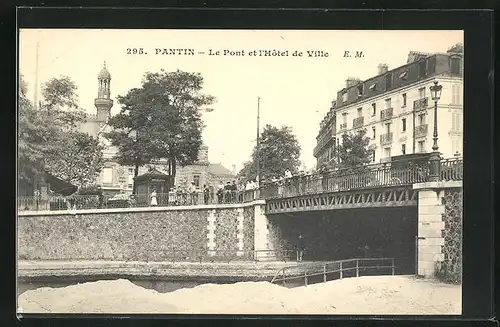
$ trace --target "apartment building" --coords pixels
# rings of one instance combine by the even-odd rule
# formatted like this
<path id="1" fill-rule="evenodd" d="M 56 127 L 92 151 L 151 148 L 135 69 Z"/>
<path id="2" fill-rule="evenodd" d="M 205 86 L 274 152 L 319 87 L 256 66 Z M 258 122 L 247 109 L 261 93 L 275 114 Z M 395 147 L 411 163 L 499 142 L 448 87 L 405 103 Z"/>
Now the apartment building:
<path id="1" fill-rule="evenodd" d="M 371 140 L 369 147 L 372 151 L 372 163 L 384 162 L 397 155 L 432 152 L 434 122 L 434 102 L 431 97 L 429 88 L 436 80 L 442 87 L 441 97 L 438 103 L 438 145 L 442 156 L 447 158 L 462 154 L 463 142 L 463 44 L 456 44 L 445 53 L 433 53 L 433 54 L 411 51 L 406 64 L 390 70 L 386 64 L 379 64 L 377 75 L 364 81 L 351 77 L 346 80 L 346 86 L 337 93 L 335 108 L 329 111 L 320 127 L 317 147 L 314 152 L 318 165 L 333 158 L 326 154 L 335 153 L 335 140 L 340 140 L 343 133 L 354 132 L 365 129 Z M 321 141 L 330 138 L 334 141 Z"/>

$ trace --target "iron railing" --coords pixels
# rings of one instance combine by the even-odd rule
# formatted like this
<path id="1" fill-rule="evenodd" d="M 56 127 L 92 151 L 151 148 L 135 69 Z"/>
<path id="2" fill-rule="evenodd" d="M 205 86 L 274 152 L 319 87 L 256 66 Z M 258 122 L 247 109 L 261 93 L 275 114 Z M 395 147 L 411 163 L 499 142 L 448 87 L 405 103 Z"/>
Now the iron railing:
<path id="1" fill-rule="evenodd" d="M 381 110 L 380 114 L 381 118 L 380 119 L 382 120 L 391 119 L 393 115 L 393 108 L 386 108 L 388 109 Z"/>
<path id="2" fill-rule="evenodd" d="M 428 124 L 422 124 L 415 127 L 415 137 L 422 137 L 427 135 L 428 133 Z"/>
<path id="3" fill-rule="evenodd" d="M 428 98 L 420 98 L 422 99 L 418 99 L 413 102 L 413 106 L 415 111 L 419 111 L 422 110 L 427 109 L 428 105 Z"/>
<path id="4" fill-rule="evenodd" d="M 445 159 L 441 160 L 441 180 L 446 181 L 463 180 L 463 157 L 457 157 L 455 158 Z"/>
<path id="5" fill-rule="evenodd" d="M 396 267 L 394 263 L 394 258 L 357 258 L 352 259 L 329 262 L 302 264 L 280 268 L 272 279 L 270 283 L 280 283 L 285 287 L 289 281 L 295 280 L 300 282 L 303 280 L 304 286 L 307 286 L 312 280 L 321 281 L 325 283 L 330 280 L 346 278 L 347 277 L 358 277 L 362 275 L 395 275 L 395 271 Z M 323 277 L 319 280 L 318 277 Z"/>
<path id="6" fill-rule="evenodd" d="M 393 141 L 393 134 L 392 132 L 388 132 L 390 133 L 382 134 L 380 136 L 380 143 L 382 146 L 385 145 L 391 144 Z"/>
<path id="7" fill-rule="evenodd" d="M 157 206 L 180 206 L 210 204 L 248 203 L 258 199 L 265 199 L 326 193 L 371 188 L 405 185 L 430 181 L 430 167 L 428 163 L 405 165 L 401 166 L 395 161 L 382 164 L 365 165 L 355 168 L 333 170 L 306 175 L 300 175 L 271 182 L 264 182 L 260 189 L 231 192 L 224 192 L 218 196 L 212 192 L 206 199 L 203 193 L 199 192 L 190 194 L 183 192 L 172 192 L 168 194 L 156 194 Z M 17 197 L 19 211 L 74 210 L 85 209 L 140 207 L 152 206 L 150 195 L 140 195 L 132 196 L 123 194 L 118 196 L 78 195 L 66 197 L 58 196 L 44 196 Z M 463 159 L 459 158 L 441 159 L 441 168 L 440 179 L 446 181 L 463 179 Z"/>
<path id="8" fill-rule="evenodd" d="M 354 119 L 353 120 L 353 128 L 357 128 L 363 126 L 364 122 L 364 117 L 360 116 L 362 117 L 358 117 Z"/>
<path id="9" fill-rule="evenodd" d="M 151 195 L 142 194 L 134 195 L 121 194 L 112 196 L 106 195 L 101 196 L 97 195 L 75 195 L 66 197 L 60 196 L 38 196 L 18 197 L 18 211 L 35 211 L 58 210 L 108 209 L 117 208 L 143 207 L 154 206 Z M 201 192 L 195 192 L 191 193 L 183 192 L 158 193 L 156 196 L 156 206 L 184 206 L 210 204 L 230 204 L 251 202 L 258 198 L 259 190 L 246 190 L 244 191 L 225 191 L 220 194 L 212 193 L 207 197 Z"/>
<path id="10" fill-rule="evenodd" d="M 343 169 L 309 175 L 300 176 L 296 176 L 271 184 L 264 185 L 261 189 L 261 198 L 290 197 L 311 194 L 325 193 L 358 189 L 404 185 L 410 185 L 416 183 L 427 182 L 429 178 L 429 165 L 415 165 L 408 167 L 394 167 L 391 162 L 384 164 L 376 164 L 363 166 L 353 169 Z"/>

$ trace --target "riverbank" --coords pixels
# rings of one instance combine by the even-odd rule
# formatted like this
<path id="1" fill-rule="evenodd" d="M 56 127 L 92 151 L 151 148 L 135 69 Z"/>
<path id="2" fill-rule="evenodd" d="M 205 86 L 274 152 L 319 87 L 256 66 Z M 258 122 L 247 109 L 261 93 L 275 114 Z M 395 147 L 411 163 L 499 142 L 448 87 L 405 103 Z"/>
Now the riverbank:
<path id="1" fill-rule="evenodd" d="M 70 286 L 56 289 L 47 287 L 27 291 L 18 297 L 19 312 L 28 313 L 104 313 L 127 314 L 139 313 L 188 314 L 346 314 L 376 315 L 397 314 L 461 314 L 461 286 L 445 284 L 430 280 L 424 280 L 409 276 L 366 276 L 357 278 L 350 278 L 290 289 L 265 282 L 246 282 L 222 285 L 208 284 L 182 289 L 167 293 L 161 293 L 140 287 L 127 280 L 101 281 Z"/>

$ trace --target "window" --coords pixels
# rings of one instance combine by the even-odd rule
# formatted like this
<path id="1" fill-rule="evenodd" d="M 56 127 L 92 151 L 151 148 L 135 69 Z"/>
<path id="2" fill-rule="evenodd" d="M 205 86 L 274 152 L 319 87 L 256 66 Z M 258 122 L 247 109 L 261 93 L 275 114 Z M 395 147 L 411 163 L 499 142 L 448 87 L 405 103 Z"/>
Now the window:
<path id="1" fill-rule="evenodd" d="M 426 66 L 426 60 L 423 60 L 419 62 L 418 67 L 418 74 L 419 78 L 425 77 L 427 73 Z"/>
<path id="2" fill-rule="evenodd" d="M 461 62 L 460 58 L 456 57 L 450 59 L 451 63 L 451 73 L 454 74 L 460 74 L 461 68 Z"/>
<path id="3" fill-rule="evenodd" d="M 375 150 L 372 150 L 371 157 L 372 160 L 370 161 L 375 162 L 376 159 L 375 154 Z"/>
<path id="4" fill-rule="evenodd" d="M 392 72 L 391 74 L 387 74 L 385 77 L 386 90 L 390 89 L 392 86 Z"/>
<path id="5" fill-rule="evenodd" d="M 384 149 L 384 154 L 385 158 L 390 158 L 391 156 L 391 148 L 389 147 L 385 148 Z"/>
<path id="6" fill-rule="evenodd" d="M 200 176 L 198 175 L 194 175 L 193 177 L 193 181 L 196 187 L 199 188 L 200 184 Z"/>
<path id="7" fill-rule="evenodd" d="M 342 116 L 342 121 L 345 125 L 347 122 L 347 113 L 343 113 Z"/>
<path id="8" fill-rule="evenodd" d="M 419 99 L 422 99 L 426 97 L 426 90 L 424 86 L 423 88 L 419 88 L 418 90 L 419 94 Z"/>
<path id="9" fill-rule="evenodd" d="M 452 115 L 452 130 L 455 131 L 461 131 L 460 113 L 456 112 L 453 112 Z"/>
<path id="10" fill-rule="evenodd" d="M 358 108 L 357 111 L 358 117 L 362 117 L 362 108 Z"/>
<path id="11" fill-rule="evenodd" d="M 385 100 L 385 107 L 386 109 L 391 108 L 391 98 L 389 98 Z"/>
<path id="12" fill-rule="evenodd" d="M 364 88 L 363 84 L 359 84 L 357 87 L 358 94 L 358 98 L 359 97 L 363 95 Z"/>
<path id="13" fill-rule="evenodd" d="M 456 105 L 460 105 L 461 103 L 461 88 L 459 84 L 456 84 L 452 85 L 452 104 Z"/>
<path id="14" fill-rule="evenodd" d="M 418 141 L 418 151 L 421 153 L 425 152 L 425 141 Z"/>
<path id="15" fill-rule="evenodd" d="M 134 168 L 128 168 L 128 173 L 132 175 L 134 175 Z"/>
<path id="16" fill-rule="evenodd" d="M 426 116 L 424 112 L 423 114 L 419 114 L 418 117 L 419 126 L 420 125 L 424 125 L 425 123 L 425 116 Z"/>
<path id="17" fill-rule="evenodd" d="M 372 103 L 372 116 L 375 116 L 376 114 L 376 103 Z"/>
<path id="18" fill-rule="evenodd" d="M 406 130 L 406 118 L 403 118 L 402 121 L 402 131 L 405 132 Z"/>
<path id="19" fill-rule="evenodd" d="M 386 130 L 386 132 L 387 134 L 391 132 L 391 123 L 387 123 L 385 124 Z"/>
<path id="20" fill-rule="evenodd" d="M 405 155 L 406 153 L 406 144 L 402 144 L 401 147 L 401 151 L 402 155 Z"/>
<path id="21" fill-rule="evenodd" d="M 402 96 L 403 102 L 402 107 L 405 107 L 407 102 L 407 97 L 406 93 L 403 93 Z"/>
<path id="22" fill-rule="evenodd" d="M 372 127 L 372 139 L 375 139 L 376 137 L 376 127 Z"/>
<path id="23" fill-rule="evenodd" d="M 346 92 L 345 91 L 342 95 L 342 100 L 343 102 L 347 102 L 348 97 L 348 93 Z"/>
<path id="24" fill-rule="evenodd" d="M 103 184 L 111 184 L 113 181 L 113 168 L 104 168 L 102 171 L 102 180 Z"/>

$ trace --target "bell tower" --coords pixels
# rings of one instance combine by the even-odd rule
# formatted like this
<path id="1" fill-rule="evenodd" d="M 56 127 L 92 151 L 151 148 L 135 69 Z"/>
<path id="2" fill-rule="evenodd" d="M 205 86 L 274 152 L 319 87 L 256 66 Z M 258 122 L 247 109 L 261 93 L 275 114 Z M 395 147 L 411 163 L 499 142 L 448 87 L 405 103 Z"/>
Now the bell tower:
<path id="1" fill-rule="evenodd" d="M 111 77 L 106 67 L 106 62 L 104 62 L 104 65 L 98 76 L 98 95 L 94 102 L 97 109 L 97 120 L 102 123 L 106 122 L 110 115 L 110 111 L 113 105 L 113 100 L 110 99 L 110 85 Z"/>

